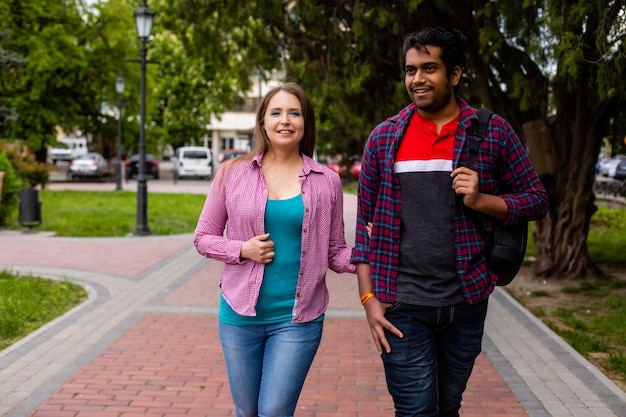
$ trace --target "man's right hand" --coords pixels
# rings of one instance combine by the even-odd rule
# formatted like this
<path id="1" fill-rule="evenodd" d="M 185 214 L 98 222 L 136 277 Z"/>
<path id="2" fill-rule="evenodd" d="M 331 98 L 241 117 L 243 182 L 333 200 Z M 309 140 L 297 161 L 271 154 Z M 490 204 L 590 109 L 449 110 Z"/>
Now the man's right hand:
<path id="1" fill-rule="evenodd" d="M 386 309 L 393 304 L 380 302 L 376 297 L 372 297 L 365 302 L 364 306 L 367 318 L 375 345 L 379 354 L 382 354 L 383 350 L 387 353 L 391 353 L 391 348 L 385 334 L 384 329 L 386 329 L 401 339 L 403 336 L 402 332 L 398 329 L 389 321 L 384 316 Z"/>
<path id="2" fill-rule="evenodd" d="M 387 353 L 391 353 L 391 348 L 385 334 L 385 329 L 402 339 L 403 334 L 389 321 L 385 317 L 385 310 L 392 305 L 386 302 L 382 303 L 374 296 L 362 301 L 375 345 L 378 352 L 382 355 L 383 349 Z M 359 294 L 363 295 L 373 291 L 371 272 L 369 264 L 363 263 L 357 263 L 357 276 L 359 284 Z M 371 227 L 371 222 L 367 225 Z"/>

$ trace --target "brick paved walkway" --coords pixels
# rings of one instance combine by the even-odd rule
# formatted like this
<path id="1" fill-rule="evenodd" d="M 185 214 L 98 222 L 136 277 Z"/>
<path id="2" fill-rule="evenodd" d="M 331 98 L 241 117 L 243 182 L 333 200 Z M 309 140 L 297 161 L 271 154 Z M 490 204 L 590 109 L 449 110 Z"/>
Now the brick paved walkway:
<path id="1" fill-rule="evenodd" d="M 191 235 L 93 239 L 60 238 L 41 233 L 0 232 L 0 268 L 10 268 L 18 272 L 74 280 L 86 286 L 91 294 L 88 302 L 0 353 L 0 417 L 129 417 L 234 416 L 221 350 L 217 338 L 216 317 L 219 295 L 217 284 L 222 265 L 199 257 L 191 243 Z M 464 398 L 461 415 L 465 417 L 582 417 L 586 416 L 609 417 L 626 416 L 626 395 L 502 292 L 498 290 L 490 303 L 483 354 L 479 357 Z M 330 273 L 328 281 L 331 298 L 321 346 L 308 377 L 296 413 L 296 417 L 373 417 L 393 415 L 393 406 L 386 389 L 381 361 L 372 343 L 357 293 L 354 275 Z M 353 234 L 354 199 L 346 197 L 346 234 Z"/>

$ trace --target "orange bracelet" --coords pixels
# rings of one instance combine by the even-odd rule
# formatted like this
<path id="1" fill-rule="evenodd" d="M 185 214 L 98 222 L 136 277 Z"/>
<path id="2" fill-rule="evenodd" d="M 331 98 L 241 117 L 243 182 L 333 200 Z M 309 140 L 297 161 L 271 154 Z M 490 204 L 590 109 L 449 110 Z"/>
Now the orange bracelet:
<path id="1" fill-rule="evenodd" d="M 373 297 L 375 297 L 375 293 L 371 291 L 362 296 L 360 300 L 361 304 L 364 305 L 366 301 Z"/>

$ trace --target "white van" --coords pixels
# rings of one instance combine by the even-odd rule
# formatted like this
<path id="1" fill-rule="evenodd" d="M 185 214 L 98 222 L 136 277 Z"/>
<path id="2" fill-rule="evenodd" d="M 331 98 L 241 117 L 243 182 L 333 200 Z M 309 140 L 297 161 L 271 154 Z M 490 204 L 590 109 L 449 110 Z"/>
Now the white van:
<path id="1" fill-rule="evenodd" d="M 50 150 L 50 156 L 54 165 L 58 161 L 72 161 L 76 157 L 80 155 L 86 155 L 88 152 L 87 142 L 85 138 L 63 138 L 58 140 L 56 145 Z"/>
<path id="2" fill-rule="evenodd" d="M 212 176 L 214 166 L 212 150 L 206 147 L 194 146 L 185 146 L 177 149 L 176 151 L 174 163 L 174 174 L 177 178 L 188 177 L 204 177 L 208 178 Z"/>

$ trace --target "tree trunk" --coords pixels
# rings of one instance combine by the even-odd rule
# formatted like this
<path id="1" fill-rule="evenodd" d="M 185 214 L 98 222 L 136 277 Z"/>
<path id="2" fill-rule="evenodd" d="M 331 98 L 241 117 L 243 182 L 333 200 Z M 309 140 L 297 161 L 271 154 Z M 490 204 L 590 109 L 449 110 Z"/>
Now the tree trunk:
<path id="1" fill-rule="evenodd" d="M 596 210 L 593 193 L 582 192 L 578 193 L 573 190 L 567 190 L 563 200 L 559 202 L 555 210 L 550 212 L 544 220 L 537 222 L 533 237 L 536 243 L 536 258 L 535 271 L 536 275 L 545 277 L 582 279 L 589 278 L 602 278 L 607 276 L 594 263 L 589 256 L 587 245 L 587 235 L 592 214 Z"/>
<path id="2" fill-rule="evenodd" d="M 549 194 L 550 204 L 549 214 L 542 220 L 537 222 L 533 237 L 536 244 L 536 257 L 535 272 L 537 276 L 574 279 L 603 278 L 607 275 L 590 260 L 587 245 L 587 239 L 591 218 L 597 209 L 593 189 L 595 178 L 595 167 L 602 138 L 601 131 L 603 110 L 601 106 L 596 107 L 595 112 L 582 112 L 579 106 L 583 99 L 574 95 L 569 97 L 569 104 L 563 106 L 557 115 L 551 121 L 539 120 L 527 123 L 523 128 L 529 149 L 529 153 L 540 177 Z M 575 117 L 579 114 L 586 114 L 586 117 Z"/>

